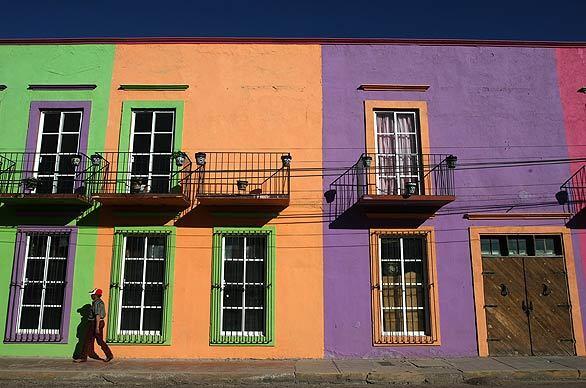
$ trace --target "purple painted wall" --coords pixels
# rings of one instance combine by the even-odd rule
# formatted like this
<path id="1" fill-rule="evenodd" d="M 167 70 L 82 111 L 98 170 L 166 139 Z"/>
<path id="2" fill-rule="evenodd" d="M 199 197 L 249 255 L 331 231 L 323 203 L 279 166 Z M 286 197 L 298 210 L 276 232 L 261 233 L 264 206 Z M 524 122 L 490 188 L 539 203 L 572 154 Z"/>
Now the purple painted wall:
<path id="1" fill-rule="evenodd" d="M 325 352 L 328 357 L 423 356 L 443 355 L 456 356 L 474 356 L 477 350 L 468 228 L 473 224 L 463 218 L 463 213 L 484 211 L 501 212 L 558 212 L 562 209 L 555 204 L 554 194 L 569 172 L 568 165 L 557 165 L 483 169 L 469 169 L 472 163 L 545 158 L 567 158 L 564 125 L 558 88 L 554 50 L 523 48 L 333 45 L 323 47 L 324 168 L 351 166 L 365 149 L 363 100 L 420 100 L 428 103 L 431 152 L 458 155 L 459 167 L 456 171 L 456 200 L 425 224 L 435 226 L 441 333 L 441 346 L 372 347 L 369 251 L 368 230 L 331 230 L 324 225 Z M 392 92 L 366 92 L 357 90 L 358 85 L 367 84 L 427 84 L 432 86 L 426 93 Z M 476 222 L 475 225 L 562 225 L 560 220 L 539 220 L 534 222 Z M 324 192 L 340 171 L 333 171 L 324 178 Z M 578 278 L 583 279 L 580 264 Z"/>

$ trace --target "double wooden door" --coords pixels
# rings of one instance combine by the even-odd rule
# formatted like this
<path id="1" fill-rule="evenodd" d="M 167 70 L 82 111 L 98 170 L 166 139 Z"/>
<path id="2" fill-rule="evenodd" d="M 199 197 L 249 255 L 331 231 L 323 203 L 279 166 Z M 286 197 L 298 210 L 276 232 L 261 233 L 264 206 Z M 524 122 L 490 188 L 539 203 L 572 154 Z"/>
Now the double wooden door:
<path id="1" fill-rule="evenodd" d="M 483 271 L 485 306 L 489 352 L 490 356 L 511 355 L 575 355 L 575 348 L 571 317 L 571 308 L 568 296 L 567 279 L 563 257 L 483 257 Z"/>

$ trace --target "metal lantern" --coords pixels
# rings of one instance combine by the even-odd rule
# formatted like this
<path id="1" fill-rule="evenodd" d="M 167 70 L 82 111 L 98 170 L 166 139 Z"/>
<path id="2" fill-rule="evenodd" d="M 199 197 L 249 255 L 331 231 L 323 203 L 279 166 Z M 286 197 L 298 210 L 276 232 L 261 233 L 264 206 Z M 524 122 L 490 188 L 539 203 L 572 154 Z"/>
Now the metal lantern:
<path id="1" fill-rule="evenodd" d="M 206 154 L 203 152 L 197 152 L 195 155 L 196 164 L 200 166 L 202 166 L 206 164 Z"/>
<path id="2" fill-rule="evenodd" d="M 102 156 L 99 154 L 97 153 L 90 155 L 91 163 L 94 166 L 98 166 L 101 164 Z"/>
<path id="3" fill-rule="evenodd" d="M 174 152 L 174 157 L 175 163 L 177 167 L 182 167 L 185 162 L 186 158 L 186 154 L 183 152 L 176 152 L 175 154 Z"/>
<path id="4" fill-rule="evenodd" d="M 285 155 L 282 155 L 281 158 L 283 166 L 284 167 L 289 167 L 291 163 L 292 159 L 291 155 L 289 154 Z"/>
<path id="5" fill-rule="evenodd" d="M 408 197 L 412 195 L 415 195 L 417 192 L 418 187 L 417 182 L 407 182 L 405 188 L 405 196 Z"/>
<path id="6" fill-rule="evenodd" d="M 567 190 L 561 190 L 556 193 L 555 197 L 559 205 L 564 205 L 568 203 L 569 201 L 569 194 Z"/>
<path id="7" fill-rule="evenodd" d="M 38 183 L 38 179 L 33 177 L 28 177 L 30 178 L 26 178 L 22 179 L 22 183 L 25 189 L 28 190 L 35 190 L 37 187 Z"/>
<path id="8" fill-rule="evenodd" d="M 362 164 L 364 168 L 370 168 L 372 160 L 372 157 L 368 155 L 362 155 L 361 158 Z"/>
<path id="9" fill-rule="evenodd" d="M 447 167 L 451 169 L 456 169 L 457 157 L 453 155 L 448 155 L 450 156 L 447 156 L 445 160 L 446 160 Z"/>
<path id="10" fill-rule="evenodd" d="M 81 156 L 79 155 L 74 155 L 72 156 L 71 157 L 71 164 L 76 167 L 81 163 Z"/>
<path id="11" fill-rule="evenodd" d="M 248 183 L 248 181 L 246 180 L 237 180 L 237 187 L 239 191 L 245 191 L 247 187 Z"/>

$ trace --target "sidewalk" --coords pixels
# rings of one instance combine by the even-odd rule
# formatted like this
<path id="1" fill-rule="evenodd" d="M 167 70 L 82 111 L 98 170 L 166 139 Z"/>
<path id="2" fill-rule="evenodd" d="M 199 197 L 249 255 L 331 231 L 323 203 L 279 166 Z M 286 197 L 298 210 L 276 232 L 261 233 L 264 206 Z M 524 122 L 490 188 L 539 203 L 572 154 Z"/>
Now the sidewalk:
<path id="1" fill-rule="evenodd" d="M 392 359 L 380 360 L 360 359 L 326 360 L 146 360 L 115 359 L 110 364 L 92 360 L 78 365 L 67 359 L 0 358 L 0 384 L 11 382 L 90 384 L 184 384 L 199 384 L 204 385 L 221 384 L 282 383 L 310 383 L 317 384 L 348 383 L 441 384 L 446 385 L 462 383 L 477 384 L 491 384 L 512 381 L 586 381 L 586 357 L 505 357 L 501 358 L 419 359 Z"/>

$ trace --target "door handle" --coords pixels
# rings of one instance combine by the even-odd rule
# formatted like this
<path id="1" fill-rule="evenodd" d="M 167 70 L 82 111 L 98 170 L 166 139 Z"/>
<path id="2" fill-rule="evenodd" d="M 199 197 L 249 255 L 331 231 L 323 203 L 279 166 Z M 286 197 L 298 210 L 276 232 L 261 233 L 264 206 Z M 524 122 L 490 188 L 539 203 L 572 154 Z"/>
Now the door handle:
<path id="1" fill-rule="evenodd" d="M 542 286 L 543 286 L 541 295 L 543 296 L 547 296 L 551 294 L 551 289 L 546 285 L 548 284 L 543 283 Z"/>
<path id="2" fill-rule="evenodd" d="M 505 296 L 509 295 L 509 292 L 507 286 L 504 284 L 500 284 L 500 288 L 501 288 L 500 294 L 503 296 Z"/>

